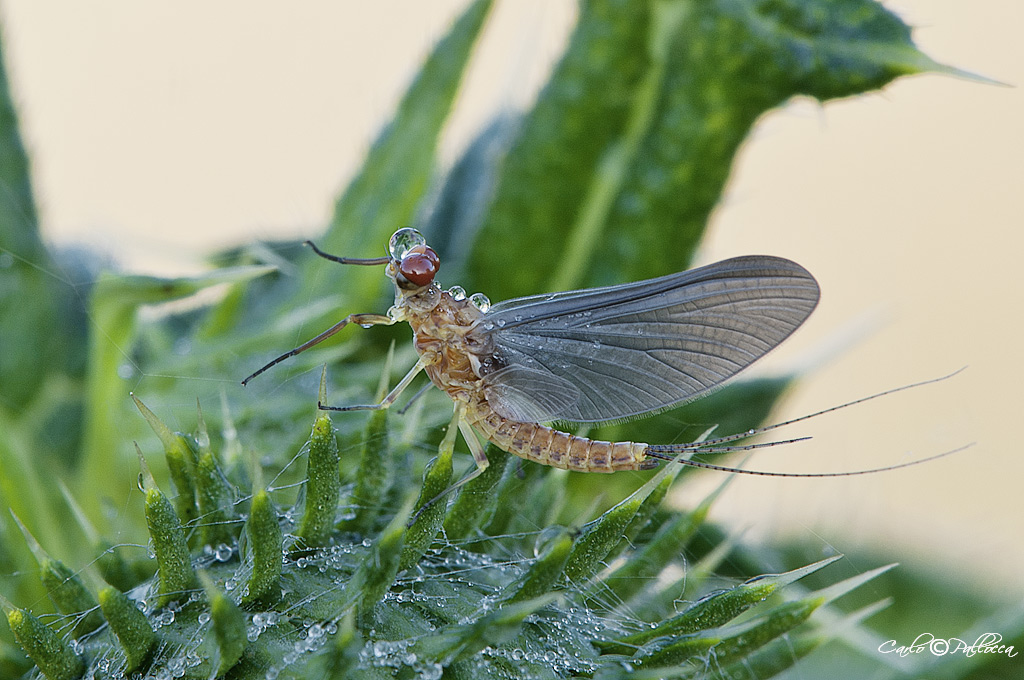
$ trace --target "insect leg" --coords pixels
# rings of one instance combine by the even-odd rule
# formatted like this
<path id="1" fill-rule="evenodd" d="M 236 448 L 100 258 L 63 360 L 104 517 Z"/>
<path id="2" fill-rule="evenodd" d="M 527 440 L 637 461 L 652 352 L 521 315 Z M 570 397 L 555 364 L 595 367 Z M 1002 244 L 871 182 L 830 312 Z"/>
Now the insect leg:
<path id="1" fill-rule="evenodd" d="M 318 402 L 319 410 L 334 411 L 377 410 L 389 408 L 399 396 L 422 370 L 436 361 L 436 356 L 426 354 L 422 356 L 412 368 L 380 403 L 375 404 L 344 406 L 331 406 Z"/>
<path id="2" fill-rule="evenodd" d="M 310 348 L 334 335 L 350 323 L 358 324 L 362 326 L 379 325 L 392 325 L 396 321 L 385 315 L 364 313 L 365 314 L 351 314 L 319 335 L 297 347 L 277 357 L 244 379 L 241 384 L 245 386 L 249 381 L 277 364 Z"/>
<path id="3" fill-rule="evenodd" d="M 434 386 L 433 383 L 428 382 L 412 397 L 409 400 L 406 404 L 397 411 L 402 416 L 410 407 L 432 387 Z"/>

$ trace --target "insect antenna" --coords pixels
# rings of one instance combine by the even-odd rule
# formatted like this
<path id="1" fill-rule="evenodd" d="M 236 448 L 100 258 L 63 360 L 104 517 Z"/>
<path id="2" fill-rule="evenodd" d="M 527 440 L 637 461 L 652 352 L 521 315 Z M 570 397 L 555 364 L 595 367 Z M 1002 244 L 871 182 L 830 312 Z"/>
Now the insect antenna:
<path id="1" fill-rule="evenodd" d="M 350 315 L 327 330 L 299 346 L 275 358 L 244 379 L 241 383 L 244 386 L 254 378 L 281 362 L 310 348 L 331 337 L 351 322 L 369 321 L 373 323 L 385 323 L 379 315 Z M 368 266 L 388 264 L 392 259 L 388 256 L 373 258 L 348 258 L 335 256 L 322 251 L 311 241 L 307 240 L 303 243 L 312 248 L 315 254 L 330 261 L 342 264 L 361 265 Z"/>
<path id="2" fill-rule="evenodd" d="M 307 240 L 302 244 L 310 247 L 318 256 L 336 263 L 352 265 L 364 265 L 369 266 L 386 264 L 391 261 L 390 257 L 386 256 L 375 258 L 351 258 L 341 257 L 329 254 L 321 250 L 310 240 Z"/>

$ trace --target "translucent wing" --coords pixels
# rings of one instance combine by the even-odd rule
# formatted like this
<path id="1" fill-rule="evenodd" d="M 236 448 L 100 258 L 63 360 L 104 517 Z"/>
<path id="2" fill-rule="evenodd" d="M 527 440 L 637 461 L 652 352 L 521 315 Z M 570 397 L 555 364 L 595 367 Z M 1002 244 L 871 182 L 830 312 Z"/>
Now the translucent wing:
<path id="1" fill-rule="evenodd" d="M 483 329 L 494 340 L 494 369 L 482 380 L 489 402 L 500 415 L 518 420 L 591 422 L 623 418 L 661 409 L 698 397 L 731 377 L 781 343 L 809 316 L 819 300 L 819 289 L 813 276 L 795 262 L 770 256 L 746 256 L 655 279 L 616 286 L 514 299 L 494 305 L 483 319 Z"/>

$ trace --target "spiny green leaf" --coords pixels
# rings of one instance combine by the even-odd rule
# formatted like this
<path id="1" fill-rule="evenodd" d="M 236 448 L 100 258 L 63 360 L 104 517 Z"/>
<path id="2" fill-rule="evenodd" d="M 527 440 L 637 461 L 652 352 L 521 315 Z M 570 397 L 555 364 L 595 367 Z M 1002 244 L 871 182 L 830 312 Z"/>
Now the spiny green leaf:
<path id="1" fill-rule="evenodd" d="M 547 594 L 551 591 L 562 574 L 573 548 L 574 543 L 572 534 L 568 531 L 561 531 L 549 540 L 543 551 L 520 580 L 509 587 L 509 595 L 504 601 L 508 603 L 520 602 L 533 599 Z"/>
<path id="2" fill-rule="evenodd" d="M 674 514 L 674 519 L 665 522 L 643 546 L 632 551 L 627 561 L 602 582 L 609 588 L 623 601 L 627 600 L 654 580 L 664 567 L 679 557 L 690 539 L 704 523 L 713 503 L 732 478 L 728 478 L 715 491 L 690 513 L 679 512 Z"/>
<path id="3" fill-rule="evenodd" d="M 381 601 L 385 592 L 392 586 L 399 567 L 406 531 L 406 524 L 411 514 L 412 504 L 411 500 L 399 511 L 381 533 L 372 549 L 372 554 L 363 564 L 352 582 L 362 585 L 359 595 L 359 616 L 363 627 L 372 624 L 373 616 L 377 603 Z"/>
<path id="4" fill-rule="evenodd" d="M 85 662 L 71 650 L 70 646 L 58 635 L 29 612 L 22 609 L 13 609 L 7 613 L 8 624 L 19 644 L 49 680 L 77 680 L 85 670 Z"/>
<path id="5" fill-rule="evenodd" d="M 172 432 L 139 398 L 132 393 L 131 397 L 147 422 L 161 441 L 164 447 L 166 460 L 171 479 L 177 493 L 174 501 L 178 515 L 185 524 L 190 524 L 198 517 L 199 513 L 197 505 L 195 476 L 198 459 L 194 440 L 184 434 Z"/>
<path id="6" fill-rule="evenodd" d="M 331 419 L 324 411 L 317 418 L 310 438 L 305 491 L 305 509 L 296 534 L 303 547 L 310 548 L 323 546 L 334 527 L 340 489 L 338 445 Z"/>
<path id="7" fill-rule="evenodd" d="M 211 451 L 201 455 L 196 468 L 196 482 L 201 536 L 203 544 L 215 548 L 220 545 L 231 545 L 235 538 L 236 524 L 231 489 Z"/>
<path id="8" fill-rule="evenodd" d="M 40 579 L 58 610 L 65 614 L 76 616 L 77 621 L 73 630 L 73 636 L 78 638 L 99 628 L 103 623 L 103 618 L 99 611 L 96 600 L 76 574 L 60 561 L 49 558 L 40 563 Z"/>
<path id="9" fill-rule="evenodd" d="M 436 538 L 443 521 L 445 512 L 445 500 L 442 496 L 449 488 L 453 471 L 452 461 L 456 436 L 458 432 L 455 422 L 452 422 L 439 448 L 439 456 L 428 465 L 416 506 L 416 511 L 412 525 L 407 529 L 399 569 L 406 569 L 418 562 L 432 541 Z"/>
<path id="10" fill-rule="evenodd" d="M 630 654 L 636 647 L 660 637 L 686 635 L 724 625 L 752 607 L 761 603 L 783 586 L 793 582 L 830 564 L 842 556 L 835 556 L 805 567 L 780 574 L 762 576 L 749 580 L 730 589 L 713 593 L 699 600 L 683 611 L 651 628 L 622 638 L 613 642 L 602 642 L 597 645 L 606 653 Z"/>
<path id="11" fill-rule="evenodd" d="M 276 591 L 282 569 L 282 557 L 283 538 L 277 511 L 266 490 L 260 489 L 253 493 L 246 529 L 249 549 L 252 556 L 252 572 L 244 596 L 245 601 L 254 601 L 269 595 Z"/>
<path id="12" fill-rule="evenodd" d="M 60 561 L 51 557 L 24 525 L 18 516 L 12 512 L 12 516 L 22 533 L 39 567 L 40 580 L 50 598 L 59 611 L 65 614 L 72 615 L 77 619 L 73 631 L 73 636 L 77 638 L 98 628 L 104 621 L 99 613 L 95 599 L 76 574 Z"/>
<path id="13" fill-rule="evenodd" d="M 339 528 L 365 533 L 371 529 L 381 509 L 382 501 L 389 487 L 392 473 L 387 424 L 387 410 L 371 411 L 361 449 L 358 469 L 356 473 L 356 484 L 351 501 L 355 506 L 355 517 L 341 522 Z"/>
<path id="14" fill-rule="evenodd" d="M 130 673 L 139 668 L 146 659 L 158 639 L 147 618 L 138 608 L 134 602 L 116 588 L 108 586 L 99 592 L 99 602 L 103 614 L 117 638 L 126 657 L 125 671 Z"/>
<path id="15" fill-rule="evenodd" d="M 510 639 L 518 632 L 526 617 L 557 600 L 559 596 L 551 594 L 509 605 L 490 613 L 471 623 L 462 625 L 438 635 L 425 637 L 417 641 L 414 650 L 440 660 L 445 664 L 457 659 L 469 656 L 489 645 L 497 645 Z"/>
<path id="16" fill-rule="evenodd" d="M 327 670 L 330 680 L 346 680 L 351 677 L 350 673 L 358 662 L 359 652 L 363 646 L 363 641 L 356 627 L 354 614 L 349 613 L 342 620 L 333 642 L 331 652 L 327 660 Z"/>
<path id="17" fill-rule="evenodd" d="M 162 607 L 172 601 L 186 597 L 188 591 L 196 586 L 196 576 L 193 569 L 186 539 L 180 520 L 173 507 L 156 485 L 155 481 L 140 451 L 138 451 L 145 491 L 145 510 L 146 520 L 158 566 L 160 596 L 157 600 Z"/>
<path id="18" fill-rule="evenodd" d="M 195 441 L 198 448 L 198 458 L 195 468 L 196 494 L 200 523 L 200 533 L 203 545 L 215 548 L 222 545 L 230 546 L 236 538 L 236 516 L 234 508 L 233 488 L 227 479 L 210 445 L 210 440 L 202 412 L 197 400 L 197 433 Z"/>
<path id="19" fill-rule="evenodd" d="M 489 444 L 484 451 L 490 464 L 484 472 L 461 488 L 456 499 L 450 508 L 444 521 L 444 531 L 451 541 L 470 537 L 477 528 L 488 524 L 498 504 L 497 488 L 503 477 L 508 463 L 514 456 Z"/>
<path id="20" fill-rule="evenodd" d="M 248 643 L 245 616 L 235 603 L 213 584 L 212 580 L 204 574 L 203 579 L 210 605 L 210 613 L 218 658 L 217 675 L 222 676 L 239 661 Z"/>
<path id="21" fill-rule="evenodd" d="M 580 535 L 576 538 L 565 568 L 565 575 L 570 581 L 577 582 L 589 577 L 597 570 L 601 562 L 618 542 L 626 529 L 633 520 L 646 499 L 657 489 L 664 478 L 679 472 L 668 466 L 663 466 L 661 470 L 639 489 L 627 498 L 584 527 Z"/>

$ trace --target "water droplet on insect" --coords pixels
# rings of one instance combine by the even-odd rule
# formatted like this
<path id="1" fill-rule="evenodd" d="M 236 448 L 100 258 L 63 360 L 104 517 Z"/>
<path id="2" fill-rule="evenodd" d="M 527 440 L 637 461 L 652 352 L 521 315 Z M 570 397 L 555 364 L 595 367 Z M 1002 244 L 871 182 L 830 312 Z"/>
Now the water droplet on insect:
<path id="1" fill-rule="evenodd" d="M 491 304 L 489 298 L 482 293 L 477 292 L 470 296 L 469 301 L 482 312 L 487 312 L 489 309 Z"/>
<path id="2" fill-rule="evenodd" d="M 395 232 L 392 236 L 389 242 L 389 252 L 392 258 L 396 260 L 402 260 L 414 246 L 425 245 L 426 241 L 420 232 L 411 228 L 404 228 Z"/>
<path id="3" fill-rule="evenodd" d="M 463 301 L 466 297 L 466 293 L 465 289 L 458 285 L 450 287 L 447 292 L 453 299 L 457 301 Z"/>
<path id="4" fill-rule="evenodd" d="M 358 324 L 364 329 L 368 329 L 372 328 L 373 324 Z"/>

